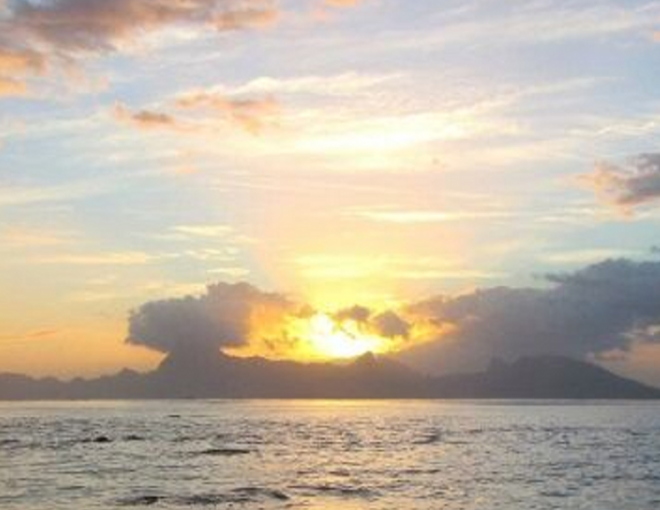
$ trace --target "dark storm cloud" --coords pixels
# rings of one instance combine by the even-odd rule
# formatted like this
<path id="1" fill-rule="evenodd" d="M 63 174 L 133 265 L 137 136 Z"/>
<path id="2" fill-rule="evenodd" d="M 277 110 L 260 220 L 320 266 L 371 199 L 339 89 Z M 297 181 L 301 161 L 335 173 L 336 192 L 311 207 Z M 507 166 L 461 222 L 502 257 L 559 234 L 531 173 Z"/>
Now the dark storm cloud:
<path id="1" fill-rule="evenodd" d="M 360 324 L 368 330 L 386 338 L 405 337 L 409 335 L 412 325 L 405 320 L 393 310 L 389 310 L 379 313 L 375 312 L 369 308 L 361 305 L 354 305 L 354 306 L 342 309 L 333 314 L 333 318 L 339 322 L 351 320 Z"/>
<path id="2" fill-rule="evenodd" d="M 219 283 L 208 286 L 206 293 L 198 297 L 188 297 L 150 302 L 133 311 L 129 318 L 129 331 L 127 342 L 136 345 L 141 345 L 165 353 L 192 351 L 199 352 L 209 352 L 216 351 L 222 347 L 237 347 L 248 343 L 252 322 L 257 314 L 270 316 L 289 313 L 293 308 L 293 304 L 280 294 L 263 292 L 249 284 L 243 283 L 233 284 Z"/>
<path id="3" fill-rule="evenodd" d="M 437 297 L 413 306 L 413 310 L 422 316 L 431 317 L 437 324 L 452 324 L 452 333 L 427 345 L 404 354 L 404 358 L 428 370 L 435 371 L 478 368 L 495 356 L 507 358 L 544 353 L 562 354 L 581 358 L 615 349 L 627 349 L 633 340 L 634 333 L 660 323 L 660 262 L 636 262 L 621 259 L 602 262 L 572 273 L 549 275 L 547 279 L 551 286 L 544 289 L 531 289 L 503 287 L 476 291 L 456 298 Z"/>
<path id="4" fill-rule="evenodd" d="M 627 212 L 631 212 L 638 206 L 646 204 L 660 200 L 660 153 L 649 153 L 639 155 L 631 160 L 628 164 L 621 166 L 608 163 L 599 163 L 594 172 L 586 176 L 585 179 L 599 196 L 609 203 Z"/>

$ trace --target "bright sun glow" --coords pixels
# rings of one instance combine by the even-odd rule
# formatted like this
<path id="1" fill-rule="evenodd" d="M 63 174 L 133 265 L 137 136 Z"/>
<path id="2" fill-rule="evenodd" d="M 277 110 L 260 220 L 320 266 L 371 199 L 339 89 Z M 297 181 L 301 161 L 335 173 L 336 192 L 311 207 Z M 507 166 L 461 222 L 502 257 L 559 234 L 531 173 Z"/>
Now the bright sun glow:
<path id="1" fill-rule="evenodd" d="M 357 322 L 351 320 L 339 321 L 334 320 L 331 316 L 325 313 L 317 313 L 310 317 L 295 321 L 292 327 L 296 335 L 305 340 L 303 348 L 307 357 L 321 359 L 349 358 L 359 356 L 368 352 L 378 353 L 385 352 L 388 348 L 388 340 L 378 335 L 364 331 Z"/>
<path id="2" fill-rule="evenodd" d="M 268 315 L 263 310 L 252 318 L 250 341 L 238 347 L 222 349 L 225 353 L 240 357 L 263 357 L 269 359 L 284 359 L 302 362 L 321 362 L 354 358 L 370 352 L 374 354 L 387 354 L 421 343 L 444 334 L 446 328 L 420 320 L 410 320 L 410 326 L 405 332 L 390 330 L 391 334 L 387 334 L 378 320 L 379 312 L 372 312 L 370 317 L 363 319 L 348 317 L 340 317 L 340 313 L 318 311 L 287 314 L 276 313 Z M 271 339 L 280 339 L 276 343 Z"/>

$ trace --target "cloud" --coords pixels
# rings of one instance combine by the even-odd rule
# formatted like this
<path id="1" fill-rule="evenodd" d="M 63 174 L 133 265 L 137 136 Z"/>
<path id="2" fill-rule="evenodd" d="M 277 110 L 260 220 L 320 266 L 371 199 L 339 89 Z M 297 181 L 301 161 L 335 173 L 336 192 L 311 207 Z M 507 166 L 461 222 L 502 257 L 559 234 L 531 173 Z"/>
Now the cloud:
<path id="1" fill-rule="evenodd" d="M 469 280 L 498 279 L 507 276 L 502 273 L 485 271 L 462 267 L 459 261 L 451 261 L 441 257 L 436 258 L 430 257 L 360 256 L 326 254 L 316 254 L 296 257 L 293 262 L 298 266 L 300 273 L 308 279 L 317 281 L 368 280 L 381 277 L 385 274 L 394 279 L 407 280 Z"/>
<path id="2" fill-rule="evenodd" d="M 29 50 L 15 49 L 2 46 L 2 41 L 0 38 L 0 98 L 5 97 L 18 97 L 28 95 L 27 85 L 25 82 L 25 75 L 41 74 L 45 71 L 46 65 L 45 59 L 36 52 Z"/>
<path id="3" fill-rule="evenodd" d="M 364 2 L 364 0 L 324 0 L 322 4 L 326 7 L 335 8 L 348 8 L 355 7 Z"/>
<path id="4" fill-rule="evenodd" d="M 396 313 L 390 310 L 382 313 L 373 318 L 373 323 L 375 328 L 382 336 L 390 338 L 391 337 L 409 337 L 412 325 Z"/>
<path id="5" fill-rule="evenodd" d="M 78 266 L 126 266 L 145 265 L 161 258 L 161 256 L 153 255 L 144 252 L 130 251 L 125 252 L 105 252 L 99 253 L 77 254 L 70 253 L 47 255 L 40 257 L 29 259 L 29 262 L 40 264 L 65 265 Z"/>
<path id="6" fill-rule="evenodd" d="M 219 31 L 235 30 L 247 28 L 264 28 L 273 25 L 280 18 L 280 13 L 274 6 L 262 8 L 245 8 L 237 10 L 222 12 L 215 16 L 213 20 L 213 24 Z"/>
<path id="7" fill-rule="evenodd" d="M 46 62 L 44 57 L 37 52 L 27 49 L 15 49 L 9 46 L 5 47 L 0 37 L 0 98 L 5 97 L 18 97 L 28 95 L 27 85 L 25 81 L 25 76 L 43 74 L 46 68 Z"/>
<path id="8" fill-rule="evenodd" d="M 375 89 L 400 77 L 400 74 L 367 74 L 351 71 L 338 74 L 293 76 L 283 77 L 261 76 L 237 87 L 227 90 L 233 95 L 270 94 L 302 94 L 337 97 L 350 97 L 355 98 L 357 94 L 372 94 Z"/>
<path id="9" fill-rule="evenodd" d="M 209 270 L 208 273 L 215 275 L 220 275 L 231 278 L 243 278 L 250 274 L 250 270 L 242 267 L 234 266 L 229 266 L 225 267 L 217 267 Z"/>
<path id="10" fill-rule="evenodd" d="M 342 309 L 336 312 L 331 316 L 340 324 L 346 321 L 352 321 L 362 326 L 365 331 L 374 331 L 379 335 L 386 338 L 402 337 L 405 338 L 409 336 L 412 326 L 411 324 L 394 311 L 388 310 L 380 313 L 376 313 L 368 307 L 360 305 L 354 305 L 354 306 Z"/>
<path id="11" fill-rule="evenodd" d="M 551 252 L 541 256 L 544 261 L 551 264 L 585 264 L 598 262 L 606 259 L 626 257 L 640 255 L 637 251 L 620 248 L 592 248 L 594 249 L 574 250 L 569 250 L 557 252 Z"/>
<path id="12" fill-rule="evenodd" d="M 80 238 L 76 232 L 64 230 L 53 230 L 46 228 L 35 228 L 19 226 L 0 226 L 0 247 L 5 248 L 23 249 L 26 248 L 39 248 L 59 246 L 72 244 Z"/>
<path id="13" fill-rule="evenodd" d="M 358 305 L 354 305 L 354 306 L 342 309 L 334 313 L 333 316 L 337 321 L 352 320 L 358 322 L 367 322 L 372 315 L 372 311 L 367 307 Z"/>
<path id="14" fill-rule="evenodd" d="M 593 173 L 582 176 L 582 181 L 588 184 L 599 197 L 625 214 L 632 214 L 637 207 L 657 202 L 660 198 L 660 153 L 648 153 L 638 155 L 626 164 L 622 166 L 615 165 L 607 162 L 598 163 Z"/>
<path id="15" fill-rule="evenodd" d="M 167 128 L 178 129 L 180 126 L 179 122 L 172 116 L 167 114 L 148 110 L 142 110 L 135 112 L 128 109 L 125 105 L 119 103 L 115 105 L 113 112 L 116 119 L 129 123 L 141 129 Z"/>
<path id="16" fill-rule="evenodd" d="M 5 11 L 0 18 L 0 77 L 7 79 L 6 67 L 11 64 L 13 72 L 28 76 L 43 73 L 46 67 L 66 67 L 76 63 L 83 57 L 120 51 L 149 33 L 179 25 L 195 25 L 218 31 L 260 28 L 270 25 L 277 20 L 279 11 L 273 0 L 75 0 L 53 0 L 46 2 L 37 2 L 26 0 L 15 0 L 7 5 Z M 19 87 L 9 88 L 6 84 L 0 90 L 5 95 L 22 93 Z"/>
<path id="17" fill-rule="evenodd" d="M 634 262 L 623 258 L 594 264 L 574 272 L 547 276 L 548 288 L 519 288 L 503 287 L 479 290 L 457 297 L 436 297 L 412 306 L 413 311 L 438 323 L 451 325 L 451 333 L 422 348 L 403 354 L 405 359 L 427 370 L 436 372 L 459 369 L 474 369 L 482 367 L 494 356 L 507 358 L 544 353 L 562 354 L 582 358 L 617 349 L 625 351 L 631 346 L 630 333 L 660 324 L 660 262 Z"/>
<path id="18" fill-rule="evenodd" d="M 365 2 L 365 0 L 319 0 L 317 4 L 315 4 L 311 14 L 311 18 L 319 22 L 326 22 L 332 19 L 333 17 L 332 11 L 343 9 L 354 8 Z"/>
<path id="19" fill-rule="evenodd" d="M 0 335 L 0 347 L 8 347 L 17 344 L 21 344 L 25 342 L 38 341 L 45 339 L 53 339 L 65 331 L 61 329 L 50 328 L 46 329 L 39 329 L 13 335 Z"/>
<path id="20" fill-rule="evenodd" d="M 294 301 L 282 293 L 265 292 L 245 282 L 233 284 L 222 282 L 208 286 L 203 295 L 153 301 L 145 304 L 130 314 L 128 342 L 173 355 L 176 360 L 182 357 L 195 358 L 204 353 L 211 355 L 219 350 L 237 356 L 259 356 L 274 359 L 295 359 L 299 360 L 324 359 L 324 351 L 318 352 L 319 344 L 328 349 L 347 347 L 368 344 L 374 351 L 398 349 L 400 345 L 420 341 L 428 323 L 420 319 L 420 324 L 413 324 L 393 310 L 376 311 L 360 305 L 331 313 L 322 312 L 303 302 Z"/>
<path id="21" fill-rule="evenodd" d="M 167 113 L 145 109 L 133 111 L 120 102 L 116 104 L 113 111 L 115 118 L 123 122 L 129 123 L 138 128 L 147 130 L 156 129 L 187 130 L 202 129 L 204 125 L 201 121 L 216 117 L 220 115 L 223 119 L 236 125 L 254 135 L 260 134 L 265 127 L 274 125 L 276 116 L 279 112 L 279 103 L 271 97 L 259 99 L 250 99 L 230 97 L 217 92 L 205 91 L 196 91 L 180 95 L 175 103 L 180 109 L 194 110 L 207 115 L 203 118 L 190 117 L 183 120 Z"/>
<path id="22" fill-rule="evenodd" d="M 483 369 L 495 357 L 511 359 L 526 355 L 555 354 L 606 362 L 626 360 L 646 344 L 658 344 L 660 338 L 660 261 L 634 261 L 614 258 L 573 272 L 546 275 L 544 288 L 499 287 L 479 289 L 458 296 L 437 296 L 403 305 L 395 309 L 376 310 L 361 303 L 327 314 L 279 293 L 264 292 L 246 283 L 210 285 L 203 295 L 149 302 L 130 314 L 128 342 L 166 353 L 180 354 L 225 351 L 230 354 L 291 359 L 318 359 L 315 340 L 326 346 L 330 338 L 359 342 L 367 340 L 379 352 L 386 352 L 426 372 L 440 373 Z"/>
<path id="23" fill-rule="evenodd" d="M 275 118 L 279 111 L 279 104 L 273 97 L 258 98 L 260 99 L 230 97 L 218 92 L 200 90 L 181 95 L 177 100 L 177 105 L 181 108 L 187 109 L 208 110 L 218 113 L 240 126 L 252 134 L 258 134 L 268 125 L 272 125 Z"/>
<path id="24" fill-rule="evenodd" d="M 10 35 L 20 35 L 37 45 L 61 52 L 105 52 L 119 50 L 123 44 L 152 31 L 176 24 L 198 24 L 207 25 L 218 30 L 231 30 L 264 26 L 265 20 L 273 20 L 277 9 L 270 0 L 188 0 L 182 1 L 160 0 L 60 0 L 37 3 L 21 0 L 13 2 L 6 24 L 10 26 Z"/>
<path id="25" fill-rule="evenodd" d="M 0 76 L 0 98 L 5 97 L 17 97 L 26 96 L 28 92 L 26 84 L 20 81 L 10 78 Z"/>
<path id="26" fill-rule="evenodd" d="M 348 211 L 349 215 L 376 222 L 397 224 L 402 225 L 407 225 L 445 223 L 457 221 L 484 220 L 498 220 L 511 218 L 513 214 L 506 211 L 450 211 L 428 210 L 398 210 L 378 209 L 374 210 L 362 209 Z"/>
<path id="27" fill-rule="evenodd" d="M 208 286 L 206 293 L 198 297 L 188 297 L 150 302 L 131 313 L 129 319 L 129 331 L 127 343 L 144 346 L 165 353 L 174 353 L 182 355 L 193 352 L 214 352 L 223 347 L 241 347 L 248 343 L 256 320 L 264 320 L 268 317 L 279 317 L 293 312 L 295 307 L 284 295 L 264 292 L 246 283 L 231 284 L 220 283 Z"/>
<path id="28" fill-rule="evenodd" d="M 221 224 L 207 225 L 181 225 L 173 227 L 173 230 L 178 233 L 193 237 L 208 238 L 222 238 L 234 233 L 233 227 Z"/>
<path id="29" fill-rule="evenodd" d="M 103 194 L 117 186 L 117 179 L 113 177 L 96 177 L 92 179 L 85 179 L 47 186 L 22 186 L 0 185 L 0 208 L 31 205 L 41 203 L 59 203 L 72 201 Z"/>
<path id="30" fill-rule="evenodd" d="M 0 47 L 0 73 L 4 74 L 11 73 L 19 73 L 30 72 L 39 73 L 45 71 L 46 67 L 46 61 L 44 57 L 35 51 L 24 49 L 13 49 Z"/>

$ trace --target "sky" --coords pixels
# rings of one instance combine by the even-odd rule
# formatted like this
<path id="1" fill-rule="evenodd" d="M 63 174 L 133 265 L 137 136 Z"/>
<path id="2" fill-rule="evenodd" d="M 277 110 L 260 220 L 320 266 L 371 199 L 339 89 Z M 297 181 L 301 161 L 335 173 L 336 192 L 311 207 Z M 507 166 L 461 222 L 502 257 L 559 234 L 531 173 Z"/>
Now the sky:
<path id="1" fill-rule="evenodd" d="M 660 1 L 426 0 L 0 0 L 0 371 L 67 377 L 112 373 L 124 367 L 149 371 L 171 350 L 168 333 L 181 326 L 180 338 L 199 330 L 198 339 L 239 353 L 310 359 L 347 356 L 368 350 L 399 351 L 428 370 L 461 359 L 469 366 L 492 355 L 557 351 L 591 359 L 649 382 L 660 383 L 660 309 L 659 284 L 660 136 Z M 575 317 L 556 302 L 578 303 L 591 310 Z M 446 345 L 472 345 L 469 355 L 446 351 Z M 608 288 L 593 294 L 594 277 Z M 522 311 L 535 320 L 520 324 Z M 232 334 L 218 344 L 218 331 Z"/>

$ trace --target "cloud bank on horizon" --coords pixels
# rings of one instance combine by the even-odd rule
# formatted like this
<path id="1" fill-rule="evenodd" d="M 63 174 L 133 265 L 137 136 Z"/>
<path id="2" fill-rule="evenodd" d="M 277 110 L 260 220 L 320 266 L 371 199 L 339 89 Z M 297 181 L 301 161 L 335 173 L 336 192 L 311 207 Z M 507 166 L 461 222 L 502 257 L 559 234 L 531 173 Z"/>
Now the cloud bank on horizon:
<path id="1" fill-rule="evenodd" d="M 384 354 L 397 357 L 430 374 L 482 370 L 494 357 L 512 360 L 525 355 L 556 354 L 603 363 L 623 361 L 638 354 L 640 349 L 657 344 L 660 325 L 660 262 L 611 259 L 572 272 L 546 275 L 547 286 L 543 288 L 500 287 L 479 289 L 457 296 L 436 296 L 391 310 L 376 312 L 361 304 L 334 312 L 335 329 L 343 329 L 346 323 L 361 325 L 354 338 L 358 342 L 361 334 L 379 334 L 383 340 L 399 337 L 400 343 L 385 345 Z M 296 305 L 284 295 L 263 292 L 246 283 L 231 284 L 219 283 L 208 287 L 202 296 L 148 302 L 130 314 L 128 342 L 177 356 L 214 352 L 234 348 L 239 355 L 244 351 L 269 358 L 309 360 L 305 358 L 304 343 L 315 332 L 302 330 L 301 337 L 292 337 L 287 329 L 290 319 L 307 320 L 316 313 L 308 304 Z M 424 335 L 411 335 L 416 327 Z"/>

